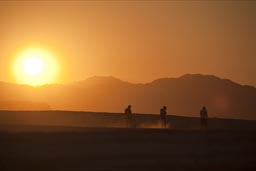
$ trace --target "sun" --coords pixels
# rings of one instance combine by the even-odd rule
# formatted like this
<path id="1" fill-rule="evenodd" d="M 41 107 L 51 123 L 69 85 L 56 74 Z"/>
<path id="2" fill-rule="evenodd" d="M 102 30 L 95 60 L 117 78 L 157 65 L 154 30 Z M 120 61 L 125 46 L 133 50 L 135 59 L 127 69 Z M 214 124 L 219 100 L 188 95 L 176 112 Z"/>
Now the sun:
<path id="1" fill-rule="evenodd" d="M 26 73 L 30 76 L 38 76 L 44 72 L 44 61 L 40 58 L 36 56 L 32 56 L 34 57 L 30 57 L 25 60 L 23 64 L 23 68 Z"/>
<path id="2" fill-rule="evenodd" d="M 13 68 L 15 77 L 18 83 L 31 85 L 34 86 L 38 86 L 46 84 L 50 84 L 55 82 L 59 72 L 59 67 L 55 56 L 51 53 L 43 49 L 39 48 L 29 48 L 19 52 L 15 60 Z"/>

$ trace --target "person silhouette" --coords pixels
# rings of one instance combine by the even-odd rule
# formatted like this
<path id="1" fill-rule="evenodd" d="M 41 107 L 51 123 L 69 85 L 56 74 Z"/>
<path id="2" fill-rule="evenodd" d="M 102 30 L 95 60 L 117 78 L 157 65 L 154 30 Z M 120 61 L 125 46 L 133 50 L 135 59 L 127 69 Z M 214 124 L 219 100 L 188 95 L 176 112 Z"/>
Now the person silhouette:
<path id="1" fill-rule="evenodd" d="M 131 105 L 127 105 L 129 106 L 125 109 L 125 114 L 130 115 L 132 114 Z"/>
<path id="2" fill-rule="evenodd" d="M 200 112 L 201 124 L 201 129 L 207 129 L 208 125 L 207 121 L 208 119 L 208 114 L 207 110 L 205 106 L 203 106 Z"/>
<path id="3" fill-rule="evenodd" d="M 134 123 L 133 125 L 132 111 L 131 107 L 133 106 L 129 105 L 128 106 L 125 110 L 124 112 L 126 116 L 126 121 L 127 127 L 133 127 Z"/>
<path id="4" fill-rule="evenodd" d="M 166 128 L 167 122 L 167 110 L 166 112 L 167 108 L 166 106 L 162 106 L 164 107 L 160 109 L 160 116 L 162 124 L 161 126 L 162 128 Z"/>

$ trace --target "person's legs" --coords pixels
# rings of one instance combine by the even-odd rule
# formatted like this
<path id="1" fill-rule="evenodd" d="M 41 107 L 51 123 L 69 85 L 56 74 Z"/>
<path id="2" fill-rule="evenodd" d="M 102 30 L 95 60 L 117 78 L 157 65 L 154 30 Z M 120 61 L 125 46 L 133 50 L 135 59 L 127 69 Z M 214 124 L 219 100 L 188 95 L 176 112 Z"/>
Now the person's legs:
<path id="1" fill-rule="evenodd" d="M 208 123 L 206 118 L 205 120 L 205 129 L 209 128 L 208 127 Z"/>
<path id="2" fill-rule="evenodd" d="M 162 119 L 162 128 L 165 128 L 165 121 L 166 120 Z"/>
<path id="3" fill-rule="evenodd" d="M 133 125 L 132 121 L 132 118 L 129 118 L 129 126 L 131 129 Z"/>
<path id="4" fill-rule="evenodd" d="M 165 117 L 164 124 L 164 128 L 166 128 L 167 124 L 167 119 Z"/>
<path id="5" fill-rule="evenodd" d="M 202 127 L 203 129 L 207 129 L 207 119 L 202 119 Z"/>
<path id="6" fill-rule="evenodd" d="M 204 121 L 201 117 L 200 128 L 202 130 L 204 126 Z"/>
<path id="7" fill-rule="evenodd" d="M 135 118 L 132 118 L 131 120 L 132 124 L 131 122 L 132 125 L 132 128 L 136 128 L 136 122 Z"/>
<path id="8" fill-rule="evenodd" d="M 131 122 L 131 118 L 132 117 L 128 116 L 126 118 L 126 124 L 127 128 L 131 128 L 132 122 L 131 124 L 132 120 Z"/>
<path id="9" fill-rule="evenodd" d="M 126 117 L 126 127 L 129 128 L 129 119 L 130 118 Z"/>

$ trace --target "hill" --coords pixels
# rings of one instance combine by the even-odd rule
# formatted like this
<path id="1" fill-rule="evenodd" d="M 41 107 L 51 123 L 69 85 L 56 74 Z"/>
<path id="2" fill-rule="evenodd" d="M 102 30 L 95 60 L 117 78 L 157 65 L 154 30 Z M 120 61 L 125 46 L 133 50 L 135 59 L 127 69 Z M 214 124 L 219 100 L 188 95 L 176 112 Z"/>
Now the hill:
<path id="1" fill-rule="evenodd" d="M 38 87 L 32 87 L 21 85 L 2 83 L 0 85 L 0 99 L 5 100 L 34 101 L 44 102 L 50 105 L 51 109 L 58 110 L 94 111 L 123 112 L 124 108 L 130 103 L 133 107 L 133 111 L 137 113 L 141 113 L 158 114 L 160 108 L 165 104 L 168 108 L 168 113 L 174 115 L 193 116 L 197 116 L 202 105 L 205 105 L 208 109 L 210 117 L 234 118 L 243 119 L 256 119 L 256 88 L 251 86 L 241 85 L 230 80 L 224 79 L 209 75 L 193 74 L 189 74 L 176 78 L 162 78 L 146 84 L 134 84 L 117 79 L 113 77 L 94 77 L 78 82 L 66 85 L 49 85 Z"/>

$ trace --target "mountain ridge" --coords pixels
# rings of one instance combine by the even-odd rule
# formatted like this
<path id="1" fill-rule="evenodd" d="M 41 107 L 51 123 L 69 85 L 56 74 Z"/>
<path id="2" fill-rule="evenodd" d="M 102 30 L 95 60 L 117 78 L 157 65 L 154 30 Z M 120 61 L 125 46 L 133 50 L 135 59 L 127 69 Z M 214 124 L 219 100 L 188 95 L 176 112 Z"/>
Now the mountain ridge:
<path id="1" fill-rule="evenodd" d="M 158 114 L 160 108 L 164 105 L 168 106 L 168 114 L 181 115 L 198 116 L 200 108 L 205 104 L 208 109 L 211 117 L 223 117 L 243 119 L 256 119 L 256 88 L 245 85 L 241 85 L 230 80 L 217 77 L 212 75 L 192 74 L 187 74 L 177 78 L 163 78 L 157 79 L 149 83 L 141 84 L 137 84 L 124 81 L 114 77 L 106 77 L 96 76 L 77 82 L 70 84 L 56 84 L 34 87 L 24 85 L 8 84 L 0 83 L 0 98 L 5 101 L 32 101 L 48 103 L 52 110 L 68 110 L 121 112 L 130 103 L 133 107 L 135 113 L 147 113 Z"/>
<path id="2" fill-rule="evenodd" d="M 214 75 L 200 74 L 193 74 L 189 73 L 187 74 L 182 75 L 179 77 L 166 77 L 158 78 L 148 82 L 144 83 L 132 83 L 134 82 L 125 81 L 117 77 L 113 76 L 93 76 L 77 81 L 66 83 L 59 84 L 59 83 L 39 85 L 40 86 L 34 86 L 25 84 L 9 83 L 11 82 L 0 81 L 0 85 L 3 84 L 12 85 L 16 85 L 29 87 L 33 87 L 37 88 L 51 86 L 60 86 L 71 85 L 76 84 L 85 83 L 89 81 L 103 82 L 103 80 L 109 81 L 111 80 L 115 82 L 119 82 L 131 84 L 136 84 L 136 85 L 140 84 L 144 85 L 145 84 L 150 84 L 156 82 L 160 80 L 182 79 L 193 78 L 211 78 L 228 82 L 242 86 L 256 88 L 255 86 L 246 84 L 241 84 L 230 79 L 224 78 L 219 77 Z"/>

